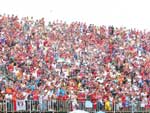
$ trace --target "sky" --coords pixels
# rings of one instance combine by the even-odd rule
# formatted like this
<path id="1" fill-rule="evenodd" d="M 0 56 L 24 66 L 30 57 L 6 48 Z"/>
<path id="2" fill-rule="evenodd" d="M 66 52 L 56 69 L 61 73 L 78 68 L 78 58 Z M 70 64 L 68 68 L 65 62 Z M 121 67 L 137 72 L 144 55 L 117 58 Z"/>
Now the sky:
<path id="1" fill-rule="evenodd" d="M 149 15 L 150 8 L 149 6 L 150 0 L 1 0 L 0 13 L 1 14 L 14 14 L 20 17 L 20 18 L 26 16 L 32 16 L 36 19 L 40 18 L 45 17 L 46 21 L 61 20 L 65 21 L 69 23 L 73 21 L 76 21 L 85 22 L 89 24 L 102 25 L 106 25 L 106 26 L 110 25 L 114 25 L 116 27 L 125 27 L 129 28 L 146 29 L 150 30 L 150 13 Z"/>

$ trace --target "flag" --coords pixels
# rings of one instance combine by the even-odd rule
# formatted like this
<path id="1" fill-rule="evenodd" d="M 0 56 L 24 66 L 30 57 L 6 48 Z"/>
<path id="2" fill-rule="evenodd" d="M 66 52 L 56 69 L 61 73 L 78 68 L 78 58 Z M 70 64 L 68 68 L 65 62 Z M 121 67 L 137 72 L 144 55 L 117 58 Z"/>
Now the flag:
<path id="1" fill-rule="evenodd" d="M 26 110 L 26 105 L 25 100 L 17 100 L 16 103 L 16 110 L 18 111 L 22 111 Z"/>

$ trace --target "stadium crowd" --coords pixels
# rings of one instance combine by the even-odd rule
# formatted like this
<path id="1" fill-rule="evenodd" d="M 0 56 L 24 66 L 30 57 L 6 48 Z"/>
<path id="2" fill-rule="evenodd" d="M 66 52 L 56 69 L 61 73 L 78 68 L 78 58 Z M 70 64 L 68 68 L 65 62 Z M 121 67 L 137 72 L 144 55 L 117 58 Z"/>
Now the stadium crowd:
<path id="1" fill-rule="evenodd" d="M 124 27 L 118 28 L 111 26 L 108 27 L 104 26 L 96 26 L 92 24 L 88 25 L 86 23 L 76 22 L 68 23 L 60 21 L 49 22 L 47 25 L 44 19 L 35 20 L 31 17 L 24 17 L 20 19 L 16 16 L 12 15 L 1 15 L 0 18 L 0 93 L 0 99 L 11 99 L 15 101 L 16 99 L 35 100 L 61 99 L 65 100 L 70 99 L 75 101 L 76 100 L 82 103 L 87 99 L 90 99 L 94 107 L 99 106 L 103 106 L 108 101 L 110 105 L 104 107 L 107 110 L 111 110 L 110 106 L 114 101 L 118 104 L 118 109 L 128 107 L 131 100 L 133 102 L 137 100 L 141 101 L 141 107 L 144 108 L 150 104 L 150 38 L 150 32 L 142 31 L 135 29 L 128 29 Z"/>

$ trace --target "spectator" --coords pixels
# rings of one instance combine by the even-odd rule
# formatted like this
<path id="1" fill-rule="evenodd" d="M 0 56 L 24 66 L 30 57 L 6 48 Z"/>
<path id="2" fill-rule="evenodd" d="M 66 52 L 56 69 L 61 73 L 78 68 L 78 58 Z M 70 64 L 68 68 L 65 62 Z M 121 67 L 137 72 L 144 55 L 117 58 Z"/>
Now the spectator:
<path id="1" fill-rule="evenodd" d="M 77 98 L 81 88 L 85 93 L 85 97 L 96 90 L 100 91 L 96 95 L 101 95 L 101 98 L 95 98 L 95 93 L 93 93 L 91 100 L 94 104 L 96 110 L 96 106 L 102 104 L 97 104 L 97 100 L 102 101 L 106 99 L 106 109 L 110 110 L 113 103 L 113 98 L 117 99 L 117 105 L 118 109 L 125 107 L 129 107 L 129 97 L 137 97 L 141 98 L 144 103 L 146 99 L 145 94 L 149 95 L 150 91 L 149 83 L 150 79 L 150 60 L 149 56 L 150 54 L 149 39 L 150 33 L 137 30 L 136 29 L 116 28 L 112 26 L 108 27 L 104 26 L 87 25 L 86 23 L 74 22 L 67 24 L 66 22 L 58 21 L 51 22 L 49 25 L 46 25 L 44 18 L 34 21 L 33 18 L 25 17 L 21 19 L 14 15 L 10 16 L 4 15 L 0 17 L 0 75 L 1 79 L 0 88 L 6 98 L 11 98 L 12 94 L 12 90 L 16 91 L 16 99 L 27 99 L 27 95 L 32 95 L 34 100 L 40 100 L 40 105 L 45 105 L 41 101 L 41 99 L 56 98 L 62 97 L 63 99 L 68 94 L 73 101 L 73 106 L 77 106 Z M 42 106 L 41 109 L 47 109 Z M 129 92 L 128 96 L 124 95 Z M 144 94 L 144 100 L 142 99 Z M 33 93 L 37 91 L 38 93 Z"/>

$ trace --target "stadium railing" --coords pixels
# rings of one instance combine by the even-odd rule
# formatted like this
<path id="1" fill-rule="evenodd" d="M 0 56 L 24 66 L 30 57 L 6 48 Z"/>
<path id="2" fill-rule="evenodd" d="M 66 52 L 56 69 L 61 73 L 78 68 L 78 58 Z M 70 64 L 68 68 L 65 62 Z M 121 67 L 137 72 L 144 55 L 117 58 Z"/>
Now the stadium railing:
<path id="1" fill-rule="evenodd" d="M 65 101 L 59 100 L 41 100 L 37 101 L 29 100 L 15 100 L 17 101 L 11 100 L 1 100 L 0 103 L 0 113 L 22 113 L 26 112 L 31 113 L 44 113 L 48 112 L 55 113 L 67 113 L 76 109 L 78 109 L 88 111 L 91 113 L 95 113 L 99 111 L 103 111 L 107 113 L 107 112 L 110 113 L 150 113 L 150 105 L 145 105 L 145 107 L 141 107 L 141 101 L 128 102 L 128 104 L 126 105 L 121 105 L 121 103 L 117 103 L 117 102 L 112 103 L 110 102 L 108 106 L 107 103 L 102 103 L 97 101 L 96 106 L 95 108 L 94 105 L 91 101 L 88 100 L 84 102 L 74 101 L 69 100 Z"/>

